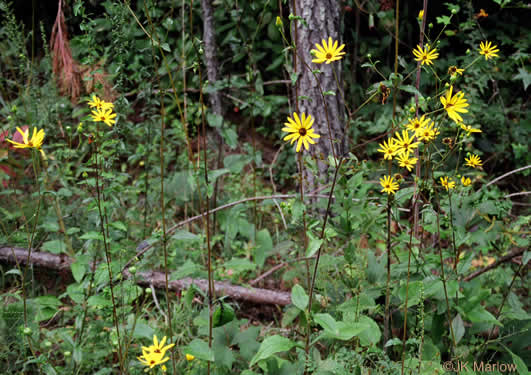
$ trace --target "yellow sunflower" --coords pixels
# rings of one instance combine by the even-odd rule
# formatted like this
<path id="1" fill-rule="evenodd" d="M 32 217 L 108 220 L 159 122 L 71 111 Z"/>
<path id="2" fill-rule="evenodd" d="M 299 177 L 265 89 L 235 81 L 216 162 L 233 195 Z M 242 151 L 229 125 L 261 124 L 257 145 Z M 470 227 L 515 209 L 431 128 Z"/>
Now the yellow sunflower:
<path id="1" fill-rule="evenodd" d="M 480 133 L 482 132 L 481 129 L 476 128 L 472 128 L 470 125 L 466 125 L 463 123 L 459 123 L 460 128 L 462 129 L 466 132 L 467 136 L 470 136 L 472 132 L 473 133 Z"/>
<path id="2" fill-rule="evenodd" d="M 117 121 L 114 119 L 116 116 L 115 112 L 113 114 L 111 109 L 98 109 L 94 111 L 93 110 L 91 115 L 93 119 L 93 121 L 99 122 L 103 122 L 109 126 L 113 127 L 111 126 Z"/>
<path id="3" fill-rule="evenodd" d="M 311 115 L 306 116 L 306 114 L 302 112 L 302 120 L 296 112 L 293 113 L 293 118 L 288 117 L 288 122 L 284 123 L 285 127 L 281 130 L 288 133 L 291 133 L 284 137 L 285 142 L 291 140 L 290 145 L 297 141 L 296 151 L 299 152 L 303 143 L 305 148 L 307 151 L 309 148 L 309 144 L 313 144 L 317 143 L 311 138 L 320 138 L 320 135 L 314 133 L 314 129 L 312 127 L 314 120 Z"/>
<path id="4" fill-rule="evenodd" d="M 429 124 L 430 120 L 430 119 L 425 117 L 425 115 L 422 115 L 420 119 L 417 116 L 413 119 L 409 119 L 409 121 L 407 125 L 406 126 L 407 129 L 415 133 L 415 136 L 420 137 L 420 133 L 421 134 L 423 129 Z"/>
<path id="5" fill-rule="evenodd" d="M 341 50 L 346 46 L 343 44 L 338 47 L 338 41 L 333 41 L 331 37 L 328 38 L 328 44 L 323 38 L 322 42 L 322 46 L 316 43 L 315 45 L 317 49 L 312 49 L 311 52 L 316 58 L 311 61 L 319 64 L 323 63 L 329 64 L 334 61 L 340 60 L 346 53 Z"/>
<path id="6" fill-rule="evenodd" d="M 440 182 L 443 187 L 448 191 L 451 189 L 453 189 L 455 186 L 455 182 L 450 178 L 446 176 L 442 177 L 440 177 Z"/>
<path id="7" fill-rule="evenodd" d="M 29 138 L 29 128 L 24 131 L 21 128 L 17 127 L 17 131 L 22 137 L 23 142 L 22 143 L 7 139 L 6 140 L 14 145 L 13 147 L 22 149 L 25 148 L 34 148 L 40 150 L 43 143 L 44 138 L 45 134 L 44 129 L 38 130 L 35 128 L 33 129 L 33 133 L 31 138 Z"/>
<path id="8" fill-rule="evenodd" d="M 433 64 L 433 61 L 438 58 L 439 54 L 435 51 L 438 51 L 435 49 L 431 50 L 429 45 L 424 46 L 422 49 L 420 45 L 417 45 L 417 49 L 413 49 L 412 53 L 416 56 L 415 61 L 417 61 L 421 62 L 421 66 L 425 64 L 429 65 Z"/>
<path id="9" fill-rule="evenodd" d="M 448 74 L 452 77 L 454 77 L 458 74 L 462 76 L 464 69 L 457 68 L 456 66 L 450 66 L 448 70 Z"/>
<path id="10" fill-rule="evenodd" d="M 434 121 L 430 124 L 423 128 L 418 136 L 418 138 L 425 142 L 429 142 L 435 139 L 436 136 L 440 134 L 438 127 L 434 127 Z"/>
<path id="11" fill-rule="evenodd" d="M 490 58 L 499 57 L 497 54 L 499 50 L 496 45 L 492 45 L 492 42 L 487 41 L 483 42 L 480 42 L 480 49 L 479 54 L 484 55 L 486 60 L 489 60 Z"/>
<path id="12" fill-rule="evenodd" d="M 471 179 L 467 177 L 463 176 L 462 175 L 461 180 L 462 185 L 466 187 L 470 185 L 471 183 Z"/>
<path id="13" fill-rule="evenodd" d="M 460 91 L 453 96 L 452 95 L 453 87 L 451 85 L 449 90 L 447 90 L 446 96 L 441 96 L 440 100 L 449 117 L 458 124 L 463 121 L 462 117 L 460 116 L 458 112 L 462 113 L 466 113 L 469 111 L 465 108 L 469 106 L 469 105 L 464 97 L 464 93 Z"/>
<path id="14" fill-rule="evenodd" d="M 389 196 L 389 194 L 395 194 L 395 193 L 399 188 L 399 187 L 398 183 L 394 181 L 394 177 L 389 176 L 385 176 L 382 178 L 380 178 L 380 185 L 384 188 L 380 191 L 382 192 L 386 192 Z"/>
<path id="15" fill-rule="evenodd" d="M 93 94 L 91 98 L 92 99 L 88 101 L 89 107 L 94 108 L 97 110 L 102 110 L 113 109 L 114 105 L 112 104 L 114 103 L 106 102 L 102 100 L 94 94 Z"/>
<path id="16" fill-rule="evenodd" d="M 414 138 L 410 137 L 408 130 L 403 130 L 401 135 L 398 131 L 395 135 L 396 139 L 393 140 L 397 148 L 396 154 L 406 154 L 411 153 L 413 149 L 417 148 L 420 142 L 414 142 Z"/>
<path id="17" fill-rule="evenodd" d="M 405 168 L 410 172 L 416 164 L 418 160 L 418 158 L 409 158 L 409 153 L 405 154 L 406 153 L 399 155 L 397 158 L 400 167 L 404 167 Z"/>
<path id="18" fill-rule="evenodd" d="M 379 144 L 380 148 L 376 151 L 383 153 L 384 155 L 384 160 L 392 160 L 392 159 L 395 154 L 397 150 L 397 147 L 393 138 L 391 138 L 386 141 L 385 140 L 381 143 Z"/>
<path id="19" fill-rule="evenodd" d="M 479 156 L 473 154 L 469 156 L 471 157 L 465 158 L 466 165 L 469 166 L 473 168 L 478 168 L 478 169 L 482 167 L 482 162 Z"/>

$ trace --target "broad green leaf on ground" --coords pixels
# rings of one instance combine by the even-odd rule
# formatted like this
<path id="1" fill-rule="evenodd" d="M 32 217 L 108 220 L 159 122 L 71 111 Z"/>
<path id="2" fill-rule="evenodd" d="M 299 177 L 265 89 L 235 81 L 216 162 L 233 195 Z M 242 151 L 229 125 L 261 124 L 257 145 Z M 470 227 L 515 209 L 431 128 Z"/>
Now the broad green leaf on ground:
<path id="1" fill-rule="evenodd" d="M 309 302 L 309 298 L 305 291 L 303 287 L 302 288 L 299 284 L 295 284 L 292 289 L 291 294 L 291 300 L 293 304 L 294 305 L 298 308 L 304 311 L 307 307 Z"/>
<path id="2" fill-rule="evenodd" d="M 190 354 L 199 359 L 212 362 L 214 361 L 214 355 L 213 351 L 209 348 L 208 343 L 202 340 L 198 339 L 194 339 L 191 343 L 186 346 L 182 348 L 182 354 Z"/>
<path id="3" fill-rule="evenodd" d="M 294 347 L 296 343 L 287 338 L 278 335 L 274 335 L 266 338 L 261 344 L 259 350 L 252 359 L 250 363 L 251 367 L 259 361 L 266 359 L 270 357 L 276 353 L 288 351 Z"/>

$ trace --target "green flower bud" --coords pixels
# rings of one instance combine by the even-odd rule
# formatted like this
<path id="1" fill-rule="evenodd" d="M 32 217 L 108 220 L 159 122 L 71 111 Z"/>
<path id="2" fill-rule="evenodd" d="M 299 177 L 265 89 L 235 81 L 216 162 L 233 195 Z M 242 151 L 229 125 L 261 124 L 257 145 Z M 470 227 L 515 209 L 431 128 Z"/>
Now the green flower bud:
<path id="1" fill-rule="evenodd" d="M 456 13 L 457 15 L 457 10 L 456 9 L 452 9 L 451 13 L 455 15 Z"/>
<path id="2" fill-rule="evenodd" d="M 53 345 L 52 344 L 50 341 L 47 340 L 43 342 L 44 346 L 44 347 L 49 348 Z"/>
<path id="3" fill-rule="evenodd" d="M 369 52 L 367 55 L 367 59 L 368 57 L 370 59 L 372 56 Z"/>
<path id="4" fill-rule="evenodd" d="M 434 27 L 433 23 L 430 22 L 428 25 L 428 26 L 430 29 Z"/>
<path id="5" fill-rule="evenodd" d="M 66 351 L 62 354 L 64 354 L 64 357 L 70 357 L 71 356 L 71 352 L 70 351 Z"/>
<path id="6" fill-rule="evenodd" d="M 32 333 L 32 329 L 28 327 L 26 327 L 25 329 L 24 327 L 23 333 L 26 335 L 31 335 Z"/>
<path id="7" fill-rule="evenodd" d="M 134 275 L 134 273 L 135 275 L 137 271 L 136 267 L 132 266 L 133 267 L 129 267 L 129 272 Z"/>
<path id="8" fill-rule="evenodd" d="M 146 294 L 151 294 L 152 292 L 151 288 L 146 288 L 145 291 Z"/>

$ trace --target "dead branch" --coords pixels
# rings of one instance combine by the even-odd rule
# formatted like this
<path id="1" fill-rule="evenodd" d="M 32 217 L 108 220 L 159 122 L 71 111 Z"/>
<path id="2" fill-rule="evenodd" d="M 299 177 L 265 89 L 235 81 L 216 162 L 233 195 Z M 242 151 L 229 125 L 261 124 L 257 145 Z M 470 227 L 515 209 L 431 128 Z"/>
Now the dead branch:
<path id="1" fill-rule="evenodd" d="M 500 258 L 493 263 L 479 270 L 474 272 L 463 279 L 465 281 L 469 281 L 482 274 L 488 271 L 513 258 L 522 254 L 523 254 L 524 250 L 523 248 L 514 251 Z"/>
<path id="2" fill-rule="evenodd" d="M 291 303 L 290 293 L 272 290 L 234 285 L 228 282 L 220 281 L 215 281 L 215 287 L 216 293 L 220 296 L 227 296 L 235 300 L 245 301 L 260 304 L 269 304 L 285 306 Z M 70 267 L 74 260 L 64 254 L 58 255 L 45 252 L 32 251 L 28 261 L 32 265 L 60 271 L 70 271 Z M 134 278 L 134 280 L 138 285 L 160 289 L 165 289 L 165 279 L 164 272 L 152 271 L 146 272 L 138 272 Z M 28 260 L 28 250 L 25 248 L 5 246 L 0 246 L 0 262 L 26 264 Z M 189 288 L 193 285 L 206 292 L 208 288 L 208 280 L 200 279 L 184 278 L 186 279 L 174 280 L 169 282 L 168 289 L 175 292 Z M 128 279 L 133 279 L 133 275 L 127 270 L 123 270 L 123 275 Z"/>

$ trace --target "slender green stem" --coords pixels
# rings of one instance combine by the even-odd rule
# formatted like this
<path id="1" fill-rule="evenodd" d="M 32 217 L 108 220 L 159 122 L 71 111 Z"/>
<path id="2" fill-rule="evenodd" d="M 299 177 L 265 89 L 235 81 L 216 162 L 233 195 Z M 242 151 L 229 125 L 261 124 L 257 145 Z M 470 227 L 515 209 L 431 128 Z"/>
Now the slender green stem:
<path id="1" fill-rule="evenodd" d="M 315 283 L 317 275 L 318 267 L 322 249 L 325 239 L 324 240 L 326 226 L 330 212 L 331 202 L 333 197 L 333 193 L 336 185 L 337 179 L 338 174 L 342 163 L 344 159 L 342 157 L 339 161 L 335 171 L 333 180 L 328 199 L 327 209 L 325 213 L 323 224 L 321 232 L 320 238 L 322 242 L 317 252 L 310 289 L 309 290 L 308 312 L 307 321 L 307 330 L 305 346 L 305 351 L 307 359 L 309 358 L 310 341 L 311 331 L 311 314 L 313 299 Z"/>
<path id="2" fill-rule="evenodd" d="M 118 347 L 118 356 L 120 364 L 120 371 L 125 374 L 127 371 L 124 366 L 124 360 L 118 320 L 116 308 L 116 302 L 114 294 L 114 282 L 111 261 L 111 256 L 108 242 L 107 233 L 105 229 L 105 222 L 102 207 L 103 196 L 102 188 L 100 185 L 100 180 L 99 165 L 98 161 L 99 157 L 99 150 L 98 145 L 100 140 L 99 127 L 99 122 L 96 122 L 97 126 L 96 137 L 94 143 L 95 151 L 94 155 L 95 161 L 96 189 L 97 197 L 97 204 L 100 224 L 100 228 L 103 238 L 104 247 L 109 278 L 109 282 L 113 309 L 113 319 L 117 335 Z"/>
<path id="3" fill-rule="evenodd" d="M 386 287 L 385 307 L 384 324 L 384 345 L 390 338 L 391 333 L 390 328 L 390 289 L 391 267 L 391 194 L 388 194 L 387 199 L 387 232 L 386 245 L 387 263 L 386 268 L 387 272 Z"/>

